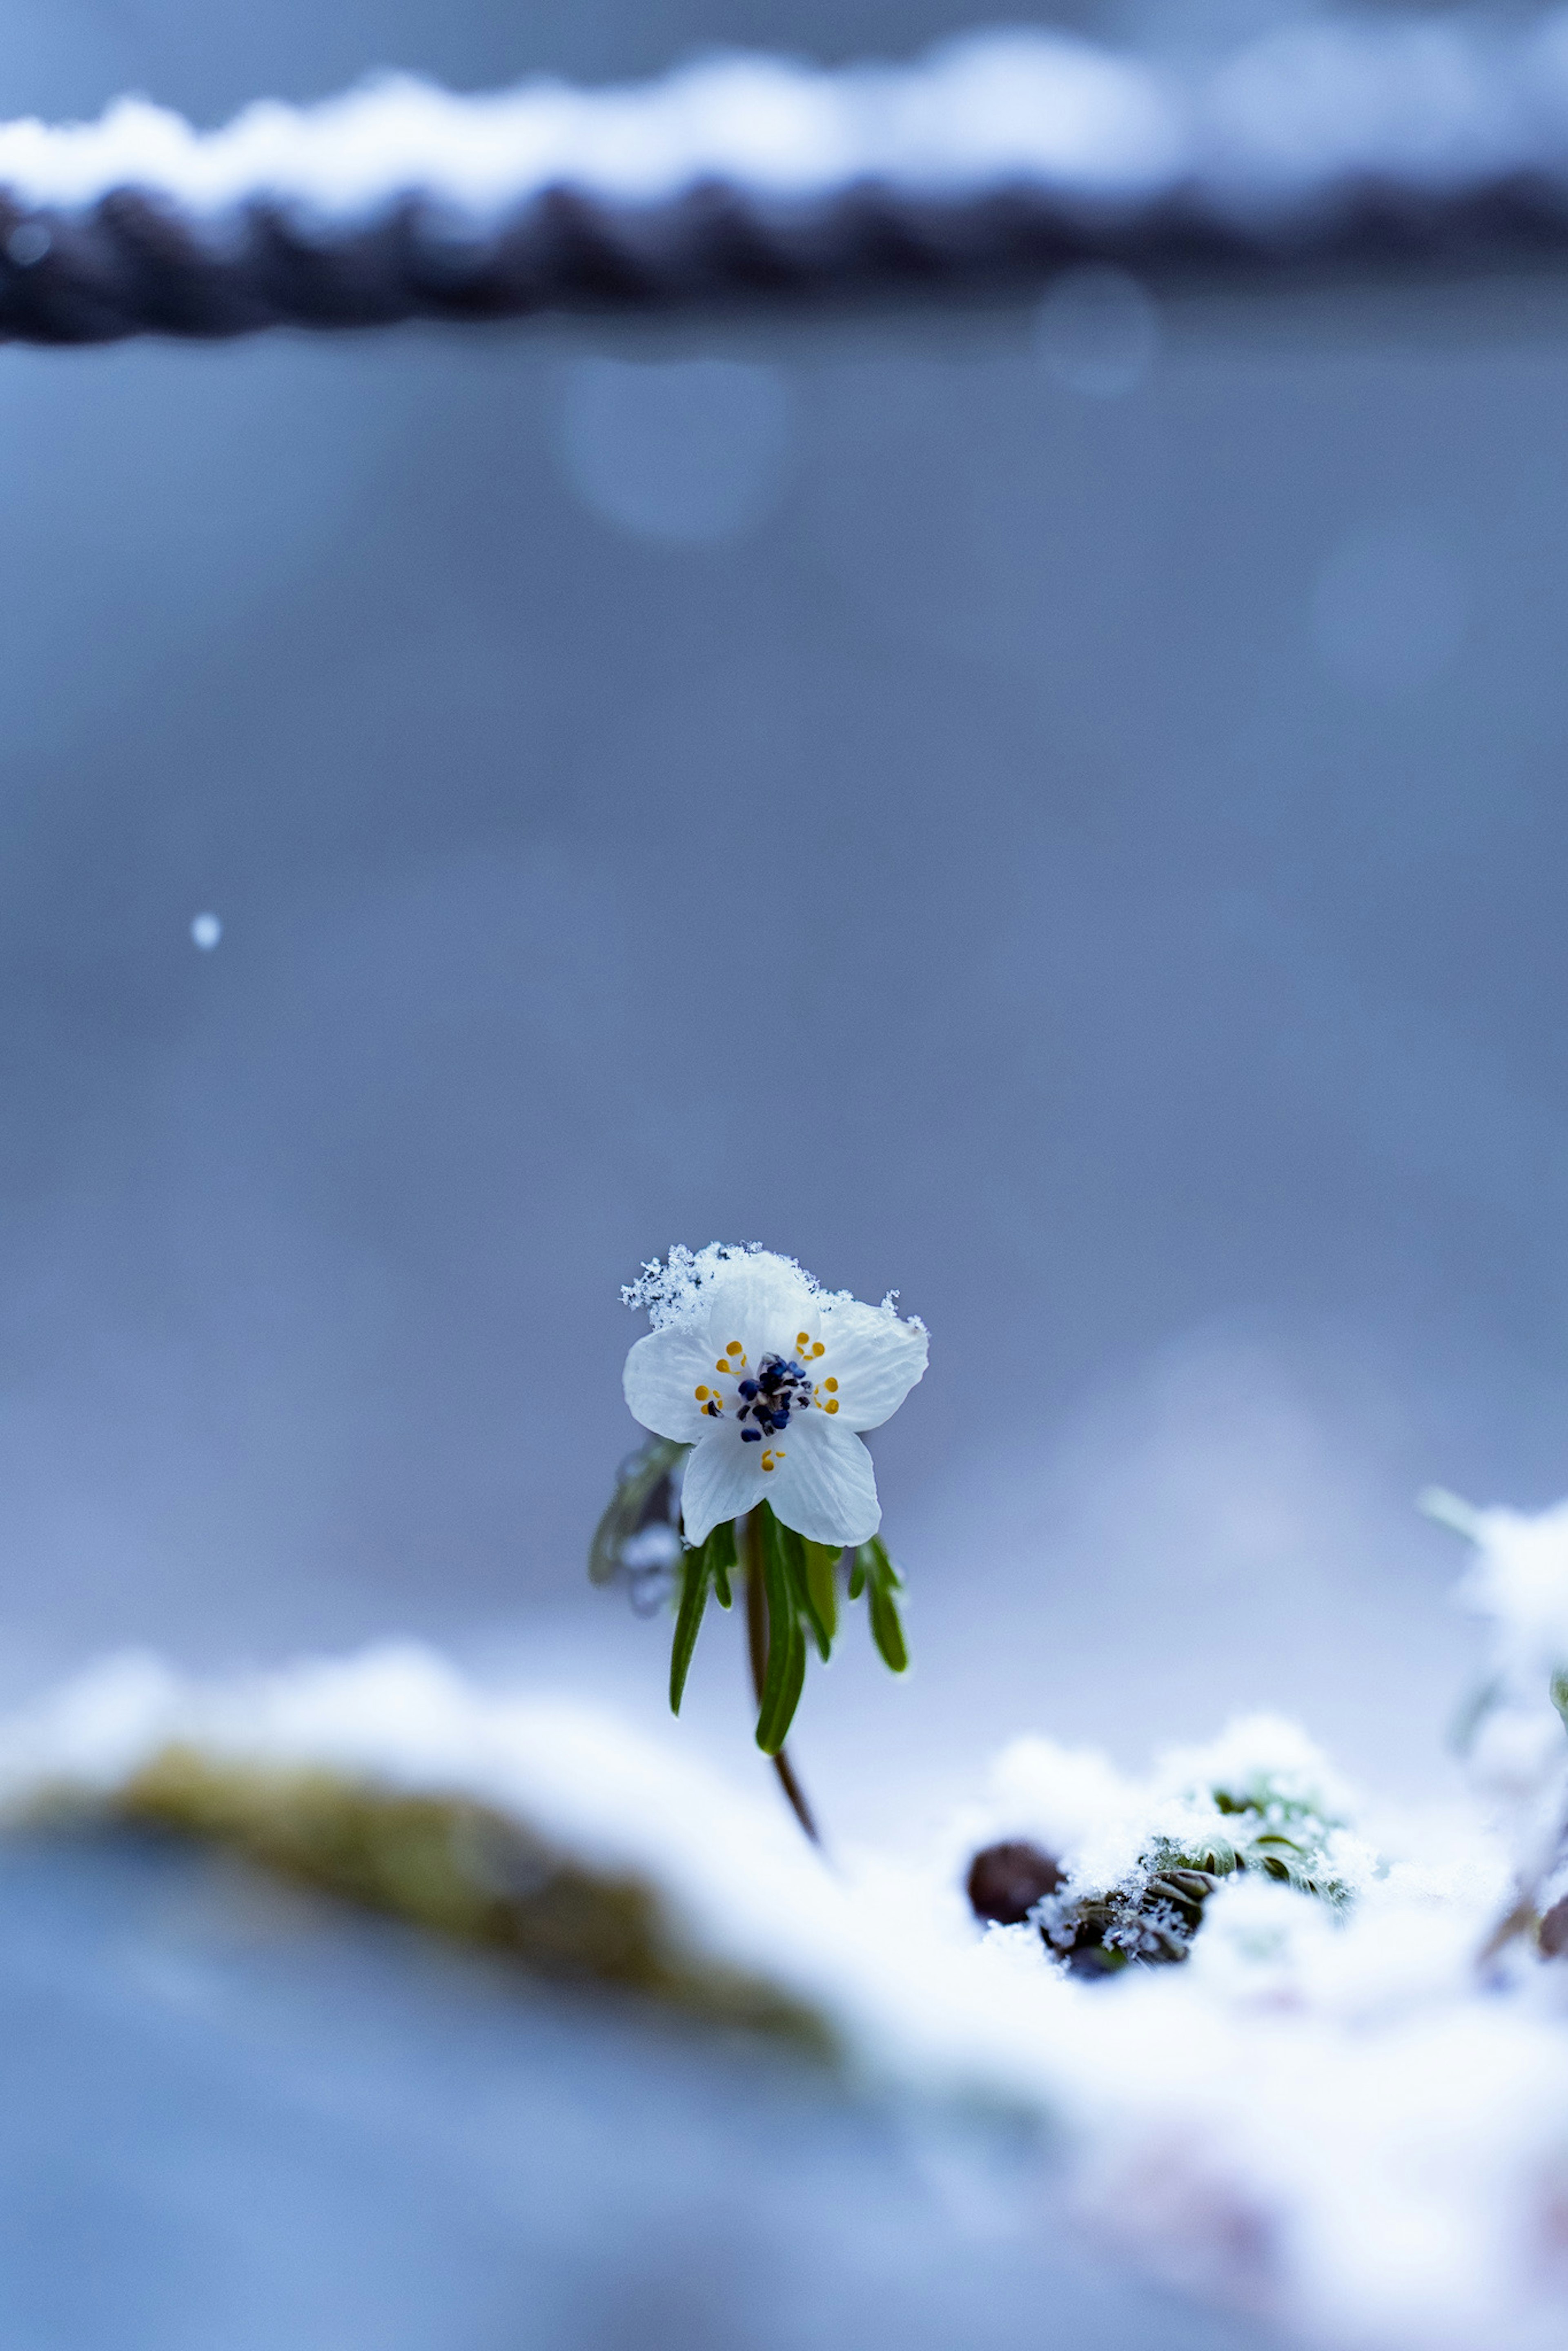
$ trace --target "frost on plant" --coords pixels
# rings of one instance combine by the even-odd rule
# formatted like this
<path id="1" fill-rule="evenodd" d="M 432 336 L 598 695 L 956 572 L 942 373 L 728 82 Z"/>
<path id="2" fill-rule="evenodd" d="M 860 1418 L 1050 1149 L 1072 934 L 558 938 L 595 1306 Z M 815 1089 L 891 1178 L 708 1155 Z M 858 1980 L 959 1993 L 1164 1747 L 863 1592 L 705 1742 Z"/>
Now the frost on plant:
<path id="1" fill-rule="evenodd" d="M 1098 1758 L 1069 1755 L 1044 1740 L 1019 1740 L 1000 1759 L 994 1818 L 1019 1842 L 985 1847 L 970 1865 L 970 1899 L 980 1915 L 1005 1924 L 1030 1920 L 1052 1955 L 1080 1975 L 1107 1974 L 1135 1961 L 1169 1964 L 1186 1959 L 1211 1896 L 1225 1881 L 1243 1876 L 1310 1894 L 1335 1909 L 1347 1904 L 1370 1875 L 1374 1856 L 1348 1827 L 1348 1801 L 1298 1729 L 1270 1717 L 1239 1722 L 1210 1748 L 1173 1753 L 1146 1785 L 1124 1782 Z M 1039 1896 L 1011 1909 L 985 1902 L 987 1857 L 1003 1853 L 1036 1855 Z M 1031 1883 L 1020 1861 L 1016 1866 L 1019 1903 Z"/>
<path id="2" fill-rule="evenodd" d="M 1425 1509 L 1475 1546 L 1472 1562 L 1459 1587 L 1460 1602 L 1488 1625 L 1489 1656 L 1480 1679 L 1456 1726 L 1456 1743 L 1468 1761 L 1474 1784 L 1507 1835 L 1515 1869 L 1514 1897 L 1488 1945 L 1488 1959 L 1521 1938 L 1534 1938 L 1550 1956 L 1568 1948 L 1568 1502 L 1532 1517 L 1503 1508 L 1477 1509 L 1439 1489 L 1422 1497 Z"/>
<path id="3" fill-rule="evenodd" d="M 655 1437 L 622 1462 L 612 1497 L 597 1528 L 590 1552 L 589 1573 L 595 1584 L 624 1583 L 636 1614 L 651 1615 L 669 1602 L 677 1589 L 683 1548 L 680 1536 L 680 1498 L 686 1448 Z"/>

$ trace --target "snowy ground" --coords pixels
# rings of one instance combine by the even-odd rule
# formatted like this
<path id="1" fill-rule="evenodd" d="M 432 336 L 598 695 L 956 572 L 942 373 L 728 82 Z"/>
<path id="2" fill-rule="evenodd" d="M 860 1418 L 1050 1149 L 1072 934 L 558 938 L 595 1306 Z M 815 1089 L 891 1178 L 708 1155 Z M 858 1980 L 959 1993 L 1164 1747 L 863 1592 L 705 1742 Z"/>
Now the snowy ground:
<path id="1" fill-rule="evenodd" d="M 1385 2351 L 1511 2351 L 1558 2341 L 1568 2313 L 1568 1963 L 1541 1957 L 1531 1925 L 1490 1957 L 1481 1957 L 1522 1884 L 1540 1909 L 1552 1895 L 1567 1743 L 1547 1694 L 1558 1656 L 1568 1525 L 1493 1513 L 1467 1521 L 1480 1548 L 1470 1595 L 1494 1623 L 1494 1672 L 1479 1720 L 1474 1802 L 1381 1814 L 1340 1785 L 1300 1730 L 1268 1718 L 1233 1726 L 1209 1748 L 1166 1755 L 1141 1782 L 1040 1739 L 1014 1743 L 923 1855 L 841 1854 L 824 1866 L 761 1785 L 741 1791 L 693 1764 L 677 1730 L 651 1741 L 605 1715 L 484 1691 L 431 1652 L 403 1646 L 225 1685 L 188 1683 L 148 1657 L 113 1660 L 0 1729 L 0 1791 L 21 1812 L 64 1789 L 104 1799 L 171 1744 L 253 1765 L 321 1765 L 356 1782 L 480 1799 L 590 1869 L 637 1876 L 654 1886 L 674 1940 L 767 1981 L 823 2017 L 855 2073 L 936 2104 L 1014 2111 L 1058 2133 L 1072 2203 L 1092 2233 L 1134 2252 L 1150 2270 L 1317 2343 Z M 1085 1980 L 1053 1959 L 1035 1923 L 978 1928 L 962 1892 L 969 1855 L 997 1838 L 1028 1838 L 1061 1860 L 1068 1890 L 1123 1889 L 1145 1901 L 1157 1862 L 1238 1836 L 1239 1806 L 1318 1892 L 1248 1869 L 1218 1885 L 1182 1965 L 1129 1964 L 1109 1980 Z"/>

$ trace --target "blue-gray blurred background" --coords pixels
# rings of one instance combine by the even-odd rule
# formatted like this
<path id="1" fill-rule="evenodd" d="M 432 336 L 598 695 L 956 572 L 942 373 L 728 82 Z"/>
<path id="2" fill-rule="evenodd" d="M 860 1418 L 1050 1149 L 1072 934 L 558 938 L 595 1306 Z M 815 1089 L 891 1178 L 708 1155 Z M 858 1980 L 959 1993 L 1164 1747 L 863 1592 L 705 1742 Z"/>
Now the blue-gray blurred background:
<path id="1" fill-rule="evenodd" d="M 1104 1740 L 1127 1760 L 1257 1702 L 1297 1710 L 1358 1771 L 1408 1789 L 1430 1771 L 1469 1665 L 1450 1542 L 1411 1509 L 1427 1480 L 1534 1507 L 1568 1489 L 1568 292 L 1544 274 L 1514 283 L 1151 286 L 1069 279 L 1038 305 L 644 327 L 543 326 L 0 355 L 0 1696 L 129 1641 L 212 1666 L 411 1630 L 513 1677 L 587 1690 L 657 1718 L 664 1638 L 583 1583 L 584 1542 L 633 1430 L 621 1404 L 622 1282 L 674 1239 L 759 1238 L 869 1297 L 894 1287 L 934 1332 L 930 1376 L 876 1444 L 890 1535 L 912 1578 L 917 1674 L 899 1687 L 853 1657 L 812 1684 L 800 1740 L 841 1821 L 887 1831 L 1022 1727 Z M 0 113 L 81 114 L 133 88 L 214 124 L 254 95 L 311 99 L 387 65 L 481 89 L 543 69 L 590 79 L 644 74 L 716 43 L 894 57 L 997 12 L 968 0 L 346 0 L 329 11 L 279 0 L 4 0 Z M 717 1626 L 696 1667 L 688 1736 L 747 1769 L 738 1646 Z M 1228 42 L 1282 13 L 1239 5 L 1071 19 L 1123 38 Z"/>

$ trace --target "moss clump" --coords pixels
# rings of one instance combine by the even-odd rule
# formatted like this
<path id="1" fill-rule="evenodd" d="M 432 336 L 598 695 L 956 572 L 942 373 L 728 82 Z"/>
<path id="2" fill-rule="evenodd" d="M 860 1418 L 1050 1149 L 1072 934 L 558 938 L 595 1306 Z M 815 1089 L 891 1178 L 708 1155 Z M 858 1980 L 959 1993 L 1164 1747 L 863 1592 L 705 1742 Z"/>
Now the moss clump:
<path id="1" fill-rule="evenodd" d="M 112 1817 L 224 1844 L 283 1875 L 466 1943 L 505 1953 L 551 1981 L 613 1988 L 649 1996 L 709 2021 L 780 2036 L 824 2054 L 831 2053 L 832 2037 L 821 2018 L 759 1979 L 691 1952 L 673 1932 L 657 1888 L 639 1877 L 589 1870 L 513 1819 L 465 1796 L 406 1792 L 319 1768 L 291 1768 L 220 1760 L 187 1745 L 170 1745 L 150 1760 L 110 1800 Z"/>
<path id="2" fill-rule="evenodd" d="M 1197 1819 L 1187 1834 L 1153 1837 L 1129 1876 L 1110 1887 L 1051 1892 L 1031 1910 L 1049 1948 L 1077 1974 L 1105 1975 L 1134 1962 L 1170 1964 L 1185 1961 L 1202 1922 L 1206 1901 L 1224 1879 L 1243 1872 L 1260 1875 L 1340 1907 L 1351 1898 L 1351 1888 L 1335 1865 L 1333 1837 L 1343 1823 L 1325 1817 L 1310 1800 L 1260 1777 L 1244 1791 L 1215 1786 L 1194 1802 L 1195 1812 L 1212 1805 L 1212 1822 Z"/>

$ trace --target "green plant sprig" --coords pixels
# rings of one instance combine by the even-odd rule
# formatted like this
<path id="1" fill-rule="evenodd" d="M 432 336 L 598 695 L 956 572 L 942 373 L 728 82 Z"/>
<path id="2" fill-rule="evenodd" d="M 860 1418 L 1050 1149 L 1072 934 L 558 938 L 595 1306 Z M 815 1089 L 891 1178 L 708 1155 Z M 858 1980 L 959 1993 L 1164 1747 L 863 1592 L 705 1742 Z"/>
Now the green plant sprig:
<path id="1" fill-rule="evenodd" d="M 670 1708 L 678 1716 L 695 1650 L 710 1595 L 727 1611 L 733 1603 L 732 1580 L 742 1565 L 737 1534 L 744 1531 L 747 1573 L 759 1575 L 767 1605 L 766 1662 L 758 1696 L 757 1744 L 765 1754 L 776 1757 L 786 1740 L 803 1691 L 809 1649 L 813 1645 L 822 1663 L 830 1662 L 841 1626 L 839 1587 L 841 1563 L 848 1562 L 848 1597 L 852 1602 L 868 1594 L 873 1639 L 885 1664 L 895 1673 L 906 1672 L 911 1660 L 897 1599 L 904 1584 L 879 1536 L 850 1551 L 810 1541 L 782 1523 L 765 1501 L 746 1520 L 724 1522 L 683 1557 L 670 1676 Z"/>

